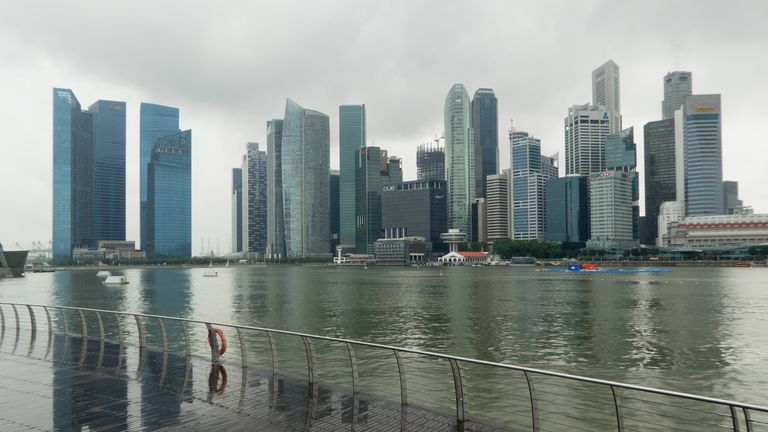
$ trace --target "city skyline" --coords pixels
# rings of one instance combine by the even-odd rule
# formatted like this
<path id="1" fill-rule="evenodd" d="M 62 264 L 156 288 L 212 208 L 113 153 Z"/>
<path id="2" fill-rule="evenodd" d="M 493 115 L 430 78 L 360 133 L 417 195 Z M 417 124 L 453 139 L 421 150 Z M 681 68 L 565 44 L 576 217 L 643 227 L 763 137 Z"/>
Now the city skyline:
<path id="1" fill-rule="evenodd" d="M 338 168 L 338 105 L 365 102 L 368 113 L 368 142 L 403 158 L 404 180 L 415 179 L 415 147 L 443 132 L 442 107 L 445 91 L 452 83 L 461 82 L 469 89 L 493 88 L 499 104 L 500 169 L 505 169 L 509 150 L 503 138 L 510 117 L 541 139 L 543 154 L 562 153 L 562 118 L 568 107 L 590 101 L 591 70 L 611 59 L 621 67 L 621 110 L 623 127 L 635 126 L 637 143 L 643 142 L 640 126 L 660 118 L 659 108 L 663 95 L 662 78 L 669 72 L 682 70 L 696 73 L 696 94 L 722 94 L 723 179 L 739 181 L 740 198 L 760 212 L 768 210 L 761 188 L 767 178 L 759 161 L 766 160 L 759 145 L 759 97 L 768 87 L 766 79 L 754 74 L 743 80 L 733 80 L 732 69 L 760 70 L 765 61 L 748 55 L 766 41 L 766 31 L 755 20 L 767 6 L 756 2 L 737 10 L 720 8 L 704 1 L 686 22 L 664 18 L 689 9 L 684 3 L 663 11 L 640 3 L 618 6 L 601 2 L 585 13 L 575 6 L 564 6 L 572 15 L 595 25 L 603 14 L 615 17 L 625 9 L 638 20 L 660 17 L 656 34 L 633 35 L 612 23 L 613 41 L 581 58 L 557 49 L 567 44 L 568 34 L 555 32 L 549 40 L 522 46 L 516 29 L 480 30 L 473 37 L 493 36 L 488 50 L 467 53 L 476 64 L 437 73 L 448 64 L 444 56 L 458 39 L 448 34 L 444 40 L 405 34 L 389 41 L 378 41 L 378 24 L 391 21 L 406 28 L 427 17 L 428 6 L 418 6 L 412 18 L 388 5 L 375 6 L 368 14 L 358 7 L 349 12 L 365 24 L 351 30 L 358 40 L 352 48 L 376 53 L 377 62 L 366 57 L 348 71 L 346 61 L 334 67 L 335 55 L 307 60 L 320 76 L 308 80 L 280 67 L 265 67 L 258 61 L 259 74 L 235 55 L 243 49 L 259 52 L 259 46 L 235 45 L 233 53 L 210 51 L 206 44 L 165 31 L 159 24 L 147 22 L 148 29 L 166 35 L 154 47 L 143 38 L 131 42 L 115 37 L 115 51 L 105 57 L 88 54 L 93 42 L 82 38 L 105 25 L 95 17 L 118 14 L 123 18 L 110 26 L 136 25 L 144 16 L 113 6 L 84 11 L 69 24 L 81 31 L 62 31 L 54 16 L 71 16 L 57 4 L 49 5 L 50 15 L 40 16 L 24 6 L 10 6 L 0 17 L 3 39 L 0 50 L 7 65 L 0 74 L 10 85 L 6 95 L 10 101 L 2 116 L 15 128 L 0 132 L 6 156 L 0 167 L 3 182 L 24 185 L 9 192 L 5 199 L 13 203 L 2 216 L 0 236 L 6 245 L 50 240 L 51 217 L 50 92 L 53 87 L 73 88 L 80 100 L 126 100 L 126 239 L 139 241 L 138 118 L 141 101 L 180 107 L 184 115 L 184 126 L 195 130 L 195 151 L 193 159 L 193 255 L 201 251 L 201 239 L 215 239 L 223 251 L 229 248 L 229 215 L 207 210 L 230 205 L 229 186 L 232 161 L 239 159 L 244 141 L 265 142 L 264 121 L 281 116 L 283 100 L 288 94 L 330 116 L 331 168 Z M 343 31 L 333 32 L 332 4 L 327 11 L 308 6 L 324 22 L 313 29 L 328 34 L 307 48 L 287 39 L 280 50 L 298 55 L 321 46 L 341 47 Z M 523 71 L 504 60 L 491 69 L 489 61 L 499 62 L 499 55 L 481 56 L 494 50 L 502 53 L 517 50 L 543 62 L 542 69 Z M 463 6 L 438 13 L 443 18 L 504 15 L 511 11 L 501 4 L 476 10 Z M 214 12 L 204 20 L 204 11 L 191 8 L 183 13 L 195 24 L 232 18 L 227 11 Z M 145 71 L 130 65 L 158 61 L 159 52 L 176 53 Z M 569 67 L 559 69 L 548 59 L 558 52 Z M 427 53 L 426 64 L 397 61 Z M 704 29 L 715 22 L 723 30 L 709 35 Z M 279 12 L 274 25 L 287 25 L 287 16 Z M 532 18 L 545 21 L 545 13 L 530 10 Z M 222 71 L 195 67 L 214 62 Z M 229 37 L 217 29 L 210 35 L 217 40 Z M 279 60 L 280 52 L 272 50 L 263 54 Z M 235 25 L 234 33 L 254 31 Z M 199 57 L 190 54 L 190 46 L 201 50 Z M 739 154 L 756 155 L 748 160 L 739 160 Z M 650 47 L 663 40 L 662 50 Z M 158 13 L 172 15 L 161 7 Z M 256 12 L 244 10 L 243 17 Z"/>

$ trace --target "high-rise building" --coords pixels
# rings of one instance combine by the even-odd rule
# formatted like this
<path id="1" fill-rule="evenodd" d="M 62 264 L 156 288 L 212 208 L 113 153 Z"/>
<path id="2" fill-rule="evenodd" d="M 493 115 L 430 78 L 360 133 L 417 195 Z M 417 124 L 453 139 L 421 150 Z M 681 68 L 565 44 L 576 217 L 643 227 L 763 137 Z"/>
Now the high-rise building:
<path id="1" fill-rule="evenodd" d="M 644 127 L 645 210 L 646 218 L 645 235 L 640 239 L 642 244 L 654 245 L 658 236 L 658 219 L 661 203 L 676 200 L 676 179 L 675 168 L 676 164 L 675 147 L 675 131 L 674 118 L 646 123 Z"/>
<path id="2" fill-rule="evenodd" d="M 630 127 L 619 132 L 610 134 L 606 138 L 605 143 L 606 153 L 605 157 L 607 170 L 619 171 L 627 173 L 631 180 L 631 184 L 632 216 L 631 220 L 632 232 L 632 240 L 639 240 L 639 222 L 640 218 L 639 197 L 639 178 L 636 168 L 637 161 L 636 152 L 636 144 L 634 141 L 634 128 Z"/>
<path id="3" fill-rule="evenodd" d="M 125 102 L 98 100 L 86 111 L 82 111 L 80 103 L 70 89 L 53 88 L 53 259 L 58 262 L 70 261 L 73 248 L 96 248 L 98 240 L 125 240 L 125 163 L 126 141 Z"/>
<path id="4" fill-rule="evenodd" d="M 475 198 L 475 199 L 471 206 L 472 234 L 470 241 L 473 242 L 487 242 L 487 232 L 486 228 L 487 218 L 487 210 L 485 198 Z"/>
<path id="5" fill-rule="evenodd" d="M 381 225 L 385 238 L 392 239 L 411 237 L 421 237 L 432 244 L 432 252 L 446 252 L 447 248 L 440 238 L 441 233 L 447 232 L 447 209 L 446 182 L 442 180 L 416 180 L 383 187 L 381 196 L 382 216 Z"/>
<path id="6" fill-rule="evenodd" d="M 445 180 L 445 155 L 444 148 L 440 146 L 438 141 L 435 145 L 429 144 L 422 144 L 417 147 L 417 180 Z"/>
<path id="7" fill-rule="evenodd" d="M 340 237 L 340 172 L 337 170 L 331 170 L 330 173 L 330 226 L 330 252 L 334 254 L 339 243 Z"/>
<path id="8" fill-rule="evenodd" d="M 283 126 L 282 145 L 282 164 L 283 198 L 286 256 L 291 257 L 329 256 L 330 222 L 330 156 L 329 119 L 327 115 L 316 111 L 303 108 L 292 100 L 287 99 Z"/>
<path id="9" fill-rule="evenodd" d="M 354 245 L 356 241 L 355 214 L 356 198 L 355 186 L 356 182 L 356 152 L 366 144 L 366 109 L 364 104 L 358 105 L 340 105 L 339 110 L 339 121 L 340 193 L 339 202 L 340 212 L 339 216 L 340 222 L 340 243 L 346 245 Z"/>
<path id="10" fill-rule="evenodd" d="M 723 189 L 724 214 L 728 215 L 731 214 L 735 214 L 738 209 L 743 206 L 743 201 L 739 199 L 738 186 L 738 181 L 723 181 L 722 185 Z"/>
<path id="11" fill-rule="evenodd" d="M 590 238 L 587 243 L 587 247 L 602 248 L 612 248 L 616 247 L 623 248 L 635 246 L 635 231 L 633 227 L 633 173 L 615 170 L 608 170 L 603 172 L 591 174 L 589 178 L 590 222 Z"/>
<path id="12" fill-rule="evenodd" d="M 474 159 L 475 163 L 474 176 L 475 197 L 483 199 L 486 195 L 486 186 L 487 176 L 498 173 L 498 125 L 497 100 L 492 89 L 480 88 L 475 93 L 471 102 L 472 118 L 471 123 L 474 133 Z"/>
<path id="13" fill-rule="evenodd" d="M 283 205 L 282 168 L 282 142 L 283 120 L 279 119 L 274 119 L 267 122 L 267 244 L 266 255 L 271 258 L 280 258 L 285 257 L 285 239 Z"/>
<path id="14" fill-rule="evenodd" d="M 147 243 L 145 250 L 150 256 L 161 257 L 191 257 L 191 156 L 192 134 L 190 129 L 157 139 L 147 166 Z"/>
<path id="15" fill-rule="evenodd" d="M 92 116 L 82 110 L 79 102 L 71 90 L 54 88 L 53 93 L 53 199 L 52 250 L 54 262 L 63 262 L 71 260 L 74 247 L 87 247 L 93 243 L 92 230 L 92 189 L 93 166 L 91 162 L 93 153 L 92 128 Z"/>
<path id="16" fill-rule="evenodd" d="M 666 120 L 674 118 L 674 112 L 680 108 L 684 103 L 686 97 L 692 94 L 692 73 L 683 71 L 674 71 L 666 74 L 663 79 L 664 85 L 664 98 L 662 102 L 662 119 Z"/>
<path id="17" fill-rule="evenodd" d="M 232 168 L 231 210 L 231 228 L 232 250 L 233 253 L 243 252 L 243 193 L 242 168 Z"/>
<path id="18" fill-rule="evenodd" d="M 249 142 L 244 160 L 243 173 L 243 252 L 260 256 L 266 252 L 267 238 L 267 158 L 265 151 L 260 151 L 258 143 Z"/>
<path id="19" fill-rule="evenodd" d="M 356 233 L 355 252 L 373 254 L 374 242 L 382 236 L 381 217 L 381 193 L 385 187 L 402 183 L 402 172 L 400 158 L 388 158 L 387 153 L 378 147 L 363 147 L 357 151 L 356 178 L 356 204 L 355 209 Z"/>
<path id="20" fill-rule="evenodd" d="M 125 240 L 126 220 L 125 202 L 126 186 L 126 102 L 99 100 L 90 106 L 88 111 L 92 117 L 93 160 L 92 213 L 93 230 L 92 235 L 94 241 L 105 240 Z"/>
<path id="21" fill-rule="evenodd" d="M 547 180 L 546 202 L 547 214 L 547 240 L 559 242 L 570 247 L 583 247 L 589 237 L 589 209 L 588 180 L 586 176 L 578 175 L 570 175 L 563 177 Z"/>
<path id="22" fill-rule="evenodd" d="M 159 138 L 179 132 L 179 109 L 172 107 L 154 104 L 142 103 L 140 107 L 140 210 L 141 249 L 146 249 L 147 236 L 149 232 L 147 228 L 149 223 L 146 212 L 148 195 L 147 182 L 148 175 L 147 170 L 152 155 L 152 151 Z"/>
<path id="23" fill-rule="evenodd" d="M 545 179 L 555 178 L 559 177 L 559 154 L 557 153 L 551 156 L 547 156 L 541 155 L 541 171 Z"/>
<path id="24" fill-rule="evenodd" d="M 599 106 L 586 104 L 584 105 L 576 105 L 568 109 L 568 115 L 564 120 L 565 151 L 566 175 L 574 174 L 587 175 L 604 170 L 605 166 L 604 153 L 604 139 L 610 132 L 609 113 Z"/>
<path id="25" fill-rule="evenodd" d="M 454 84 L 446 97 L 444 109 L 446 175 L 448 198 L 448 229 L 459 229 L 464 232 L 471 235 L 471 204 L 475 200 L 474 167 L 474 133 L 471 127 L 470 104 L 468 93 L 462 84 Z"/>
<path id="26" fill-rule="evenodd" d="M 610 59 L 592 72 L 592 84 L 593 104 L 603 108 L 607 112 L 609 121 L 609 132 L 614 133 L 619 132 L 622 128 L 622 122 L 620 104 L 620 77 L 619 68 L 617 64 Z"/>
<path id="27" fill-rule="evenodd" d="M 511 148 L 510 152 L 511 180 L 511 214 L 510 218 L 511 224 L 510 232 L 513 239 L 518 240 L 543 240 L 546 236 L 546 179 L 542 173 L 541 148 L 540 140 L 525 132 L 512 129 L 509 136 Z"/>
<path id="28" fill-rule="evenodd" d="M 510 194 L 509 190 L 510 178 L 510 170 L 503 170 L 501 174 L 493 174 L 488 176 L 487 181 L 486 210 L 486 234 L 487 240 L 492 241 L 498 239 L 506 239 L 510 238 L 510 207 L 509 202 Z"/>
<path id="29" fill-rule="evenodd" d="M 675 125 L 681 129 L 683 136 L 683 160 L 686 216 L 718 215 L 723 213 L 722 170 L 721 102 L 719 93 L 714 95 L 693 95 L 686 97 L 682 112 L 682 122 Z"/>

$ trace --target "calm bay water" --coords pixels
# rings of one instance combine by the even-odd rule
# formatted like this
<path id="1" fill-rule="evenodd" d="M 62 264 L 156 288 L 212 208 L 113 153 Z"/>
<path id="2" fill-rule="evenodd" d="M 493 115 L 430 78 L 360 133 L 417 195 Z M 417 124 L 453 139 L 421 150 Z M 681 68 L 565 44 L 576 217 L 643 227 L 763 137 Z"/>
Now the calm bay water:
<path id="1" fill-rule="evenodd" d="M 124 269 L 131 284 L 124 287 L 104 287 L 95 276 L 96 270 L 63 271 L 28 275 L 22 279 L 0 280 L 0 301 L 86 307 L 174 316 L 267 327 L 380 343 L 552 370 L 768 405 L 768 269 L 682 268 L 666 274 L 570 274 L 538 272 L 528 267 L 440 268 L 353 268 L 273 266 L 222 268 L 218 278 L 202 278 L 205 269 Z"/>

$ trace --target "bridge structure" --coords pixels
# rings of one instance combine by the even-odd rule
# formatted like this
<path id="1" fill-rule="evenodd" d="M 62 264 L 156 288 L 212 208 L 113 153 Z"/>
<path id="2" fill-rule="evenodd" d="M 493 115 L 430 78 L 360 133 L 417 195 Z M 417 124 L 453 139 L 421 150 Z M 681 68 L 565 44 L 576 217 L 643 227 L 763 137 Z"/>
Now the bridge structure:
<path id="1" fill-rule="evenodd" d="M 518 366 L 359 341 L 264 328 L 153 315 L 59 306 L 0 303 L 0 430 L 166 430 L 359 431 L 643 431 L 768 431 L 768 407 Z"/>

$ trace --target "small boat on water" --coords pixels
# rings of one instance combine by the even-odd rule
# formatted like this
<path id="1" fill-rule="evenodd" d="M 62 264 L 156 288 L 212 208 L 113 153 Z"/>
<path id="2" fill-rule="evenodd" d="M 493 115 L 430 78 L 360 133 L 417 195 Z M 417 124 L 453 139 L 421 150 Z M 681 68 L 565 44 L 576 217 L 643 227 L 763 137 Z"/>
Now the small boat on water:
<path id="1" fill-rule="evenodd" d="M 111 275 L 106 277 L 106 279 L 102 282 L 106 285 L 124 285 L 129 283 L 127 280 L 126 276 L 122 275 Z"/>
<path id="2" fill-rule="evenodd" d="M 203 277 L 218 277 L 218 272 L 214 269 L 213 268 L 209 268 L 203 273 Z"/>
<path id="3" fill-rule="evenodd" d="M 102 271 L 97 272 L 96 276 L 99 278 L 106 278 L 112 275 L 111 274 L 109 271 L 105 270 L 100 270 Z"/>
<path id="4" fill-rule="evenodd" d="M 585 263 L 586 264 L 572 263 L 565 268 L 552 268 L 547 270 L 550 272 L 583 273 L 668 273 L 672 271 L 669 269 L 647 268 L 616 268 L 608 269 L 599 267 L 595 264 Z"/>

